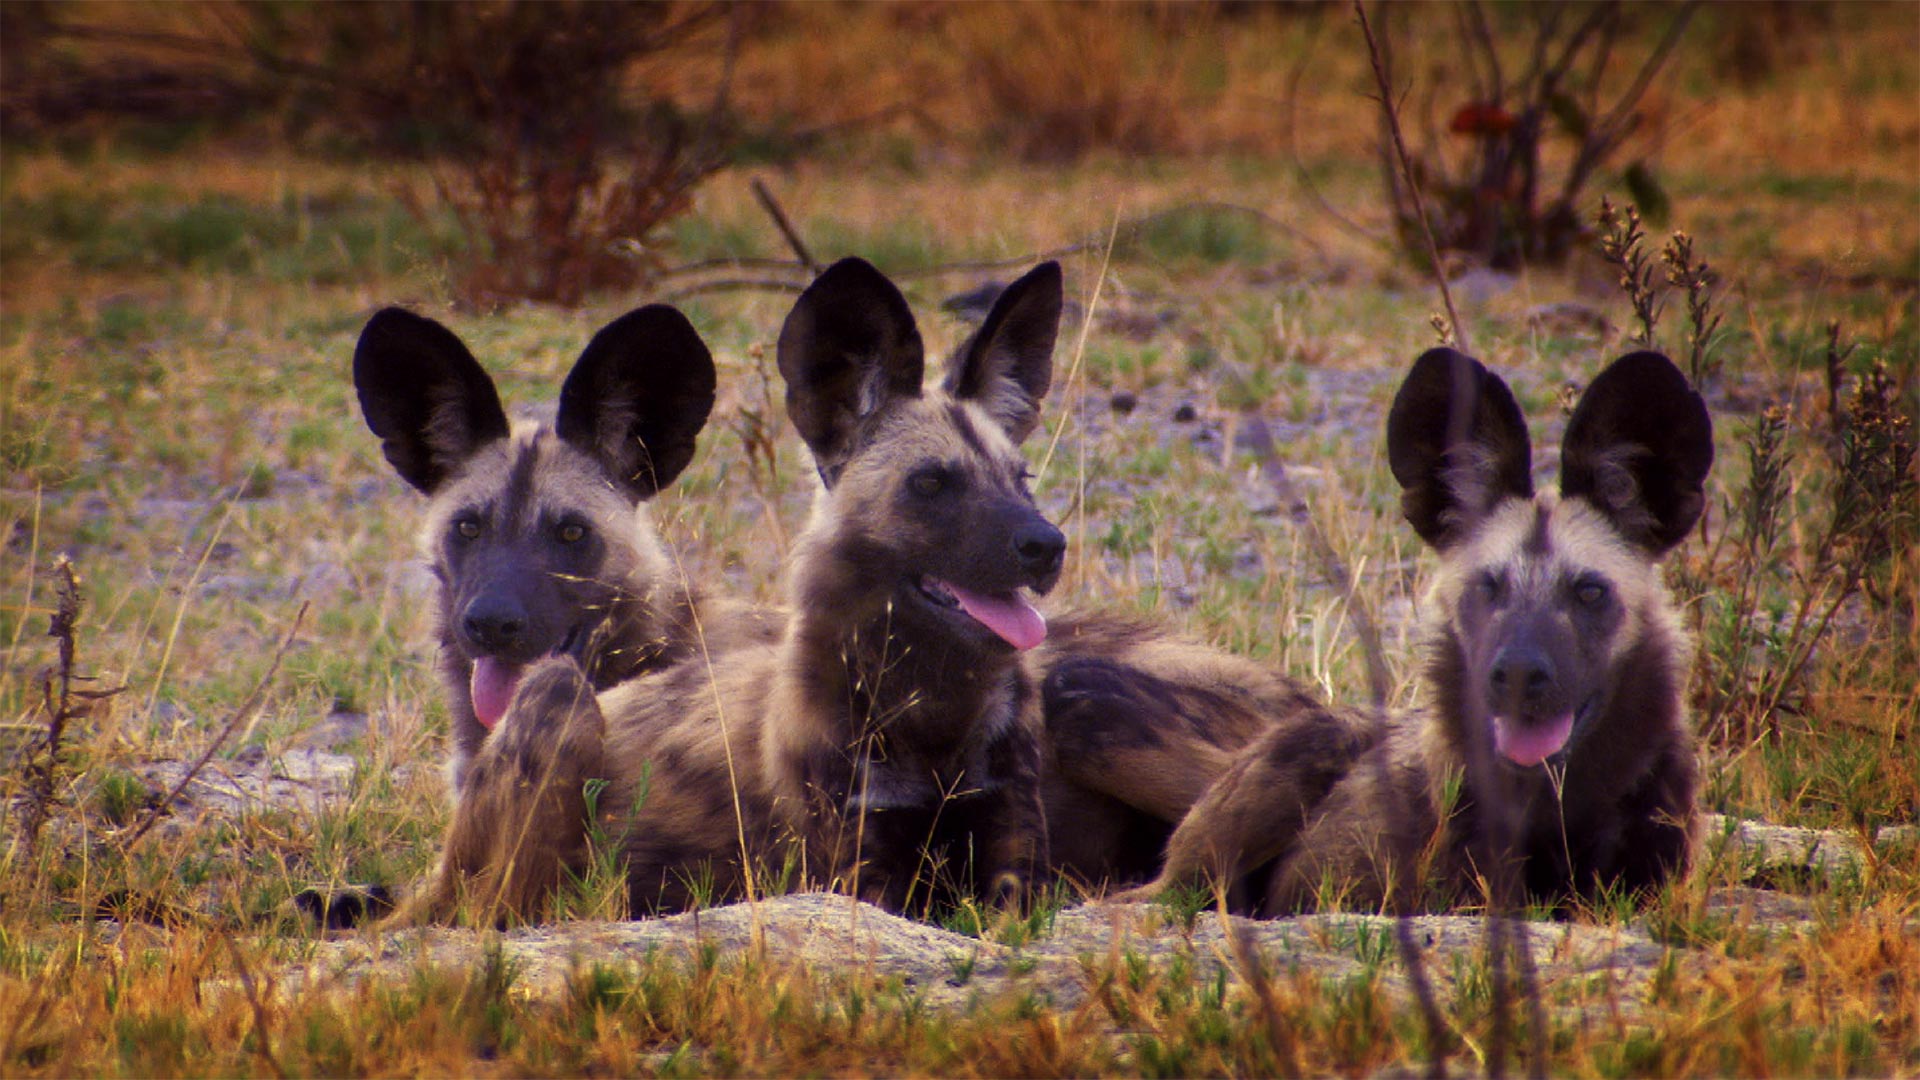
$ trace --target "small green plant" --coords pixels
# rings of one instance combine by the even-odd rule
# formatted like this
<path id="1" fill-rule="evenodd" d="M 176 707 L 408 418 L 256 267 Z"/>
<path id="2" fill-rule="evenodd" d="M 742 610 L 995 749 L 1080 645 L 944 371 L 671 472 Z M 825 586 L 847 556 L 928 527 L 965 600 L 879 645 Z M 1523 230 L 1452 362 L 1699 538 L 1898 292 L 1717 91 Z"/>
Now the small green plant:
<path id="1" fill-rule="evenodd" d="M 1661 259 L 1666 268 L 1665 279 L 1668 286 L 1685 290 L 1689 322 L 1688 356 L 1687 369 L 1690 380 L 1696 387 L 1703 386 L 1709 377 L 1717 373 L 1719 364 L 1710 361 L 1710 351 L 1723 316 L 1713 310 L 1713 286 L 1718 283 L 1718 276 L 1704 259 L 1695 258 L 1692 237 L 1682 231 L 1675 231 L 1661 251 Z"/>
<path id="2" fill-rule="evenodd" d="M 1216 888 L 1210 884 L 1196 883 L 1176 883 L 1166 887 L 1154 901 L 1154 906 L 1163 912 L 1169 921 L 1188 933 L 1192 932 L 1200 916 L 1215 905 L 1217 898 Z"/>
<path id="3" fill-rule="evenodd" d="M 583 786 L 587 843 L 587 863 L 580 872 L 569 871 L 555 904 L 557 918 L 595 918 L 613 920 L 628 918 L 630 898 L 625 857 L 626 842 L 636 825 L 650 790 L 651 762 L 643 764 L 637 779 L 633 801 L 623 816 L 618 818 L 600 809 L 600 799 L 610 782 L 601 778 L 588 779 Z"/>
<path id="4" fill-rule="evenodd" d="M 1623 212 L 1615 209 L 1610 201 L 1603 196 L 1597 218 L 1601 231 L 1599 242 L 1602 257 L 1619 271 L 1618 285 L 1629 300 L 1640 328 L 1630 339 L 1646 346 L 1651 346 L 1662 306 L 1654 282 L 1655 269 L 1643 246 L 1645 236 L 1638 209 L 1630 203 Z"/>
<path id="5" fill-rule="evenodd" d="M 978 962 L 978 953 L 970 952 L 963 954 L 949 954 L 948 963 L 952 973 L 952 981 L 955 985 L 963 986 L 970 982 L 976 970 Z"/>

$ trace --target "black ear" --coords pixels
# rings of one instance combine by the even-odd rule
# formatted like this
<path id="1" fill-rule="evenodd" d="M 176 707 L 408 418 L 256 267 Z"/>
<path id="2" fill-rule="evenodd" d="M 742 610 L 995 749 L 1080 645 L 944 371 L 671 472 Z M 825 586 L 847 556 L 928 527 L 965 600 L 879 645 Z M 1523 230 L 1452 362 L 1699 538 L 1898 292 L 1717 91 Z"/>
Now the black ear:
<path id="1" fill-rule="evenodd" d="M 1038 423 L 1040 403 L 1050 388 L 1052 360 L 1063 305 L 1062 274 L 1058 263 L 1050 261 L 1040 265 L 1006 288 L 998 297 L 983 324 L 956 354 L 943 385 L 955 398 L 974 401 L 984 406 L 1016 443 L 1023 441 Z"/>
<path id="2" fill-rule="evenodd" d="M 1676 366 L 1662 353 L 1643 351 L 1623 356 L 1604 369 L 1585 390 L 1569 422 L 1563 444 L 1560 488 L 1564 498 L 1583 498 L 1607 514 L 1624 538 L 1658 555 L 1686 538 L 1705 507 L 1704 482 L 1713 461 L 1712 422 L 1703 401 Z"/>
<path id="3" fill-rule="evenodd" d="M 866 261 L 849 257 L 828 268 L 804 291 L 784 323 L 777 346 L 778 366 L 787 385 L 787 412 L 814 455 L 823 477 L 832 480 L 853 450 L 862 424 L 892 398 L 919 396 L 924 366 L 924 346 L 904 297 L 886 277 Z"/>
<path id="4" fill-rule="evenodd" d="M 655 304 L 632 311 L 601 329 L 587 346 L 562 386 L 555 428 L 563 440 L 599 460 L 635 500 L 649 498 L 679 475 L 694 455 L 697 434 L 705 424 L 715 399 L 716 375 L 711 355 L 690 322 L 676 308 Z"/>
<path id="5" fill-rule="evenodd" d="M 353 373 L 362 411 L 370 429 L 381 439 L 385 457 L 404 480 L 425 493 L 433 493 L 482 445 L 508 436 L 509 424 L 492 381 L 457 336 L 435 321 L 398 308 L 388 308 L 376 313 L 363 330 L 354 353 Z"/>
<path id="6" fill-rule="evenodd" d="M 1462 538 L 1487 513 L 1505 498 L 1531 498 L 1530 449 L 1525 420 L 1506 383 L 1475 360 L 1453 349 L 1435 348 L 1419 357 L 1396 395 L 1388 420 L 1388 454 L 1391 471 L 1403 490 L 1402 507 L 1405 516 L 1425 542 L 1442 549 Z"/>

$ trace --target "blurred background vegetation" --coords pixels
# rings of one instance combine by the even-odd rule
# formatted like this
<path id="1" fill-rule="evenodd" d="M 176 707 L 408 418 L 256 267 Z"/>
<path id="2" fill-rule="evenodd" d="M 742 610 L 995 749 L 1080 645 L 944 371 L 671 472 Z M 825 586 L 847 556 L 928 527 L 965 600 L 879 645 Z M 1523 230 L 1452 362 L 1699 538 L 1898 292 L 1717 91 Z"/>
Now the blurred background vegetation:
<path id="1" fill-rule="evenodd" d="M 454 287 L 473 303 L 523 298 L 574 305 L 598 289 L 650 285 L 676 256 L 673 229 L 705 182 L 730 170 L 864 163 L 918 174 L 1020 165 L 1221 160 L 1294 172 L 1321 212 L 1425 262 L 1407 190 L 1385 147 L 1368 65 L 1345 4 L 853 3 L 311 3 L 259 0 L 174 4 L 13 0 L 0 9 L 0 126 L 9 149 L 49 148 L 68 158 L 231 148 L 270 149 L 355 165 L 383 178 L 415 228 L 462 255 Z M 1592 236 L 1592 186 L 1611 187 L 1663 226 L 1678 195 L 1701 194 L 1695 173 L 1748 167 L 1788 200 L 1833 183 L 1910 193 L 1915 162 L 1911 7 L 1815 3 L 1383 5 L 1375 20 L 1443 257 L 1510 270 L 1524 263 L 1559 264 Z M 1910 277 L 1919 254 L 1911 229 L 1893 229 L 1866 257 L 1865 273 Z M 217 203 L 198 207 L 178 232 L 245 233 L 244 213 Z M 1386 194 L 1387 223 L 1355 225 L 1346 193 Z M 194 241 L 135 229 L 140 247 Z M 73 221 L 75 207 L 49 206 L 33 217 Z"/>

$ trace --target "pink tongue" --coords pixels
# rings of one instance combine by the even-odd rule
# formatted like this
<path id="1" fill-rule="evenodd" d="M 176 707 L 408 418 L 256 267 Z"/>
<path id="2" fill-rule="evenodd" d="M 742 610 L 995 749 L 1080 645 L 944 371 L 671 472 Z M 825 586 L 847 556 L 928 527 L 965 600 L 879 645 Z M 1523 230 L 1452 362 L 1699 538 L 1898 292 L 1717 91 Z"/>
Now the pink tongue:
<path id="1" fill-rule="evenodd" d="M 506 712 L 522 674 L 521 667 L 483 656 L 474 661 L 470 687 L 476 717 L 483 727 L 491 730 Z"/>
<path id="2" fill-rule="evenodd" d="M 1019 650 L 1033 649 L 1044 641 L 1046 634 L 1045 618 L 1016 592 L 1003 596 L 993 596 L 970 592 L 952 584 L 943 582 L 967 613 Z"/>
<path id="3" fill-rule="evenodd" d="M 1505 716 L 1494 716 L 1495 750 L 1515 763 L 1524 766 L 1537 766 L 1564 746 L 1571 733 L 1574 717 L 1570 711 L 1545 723 L 1522 725 Z"/>

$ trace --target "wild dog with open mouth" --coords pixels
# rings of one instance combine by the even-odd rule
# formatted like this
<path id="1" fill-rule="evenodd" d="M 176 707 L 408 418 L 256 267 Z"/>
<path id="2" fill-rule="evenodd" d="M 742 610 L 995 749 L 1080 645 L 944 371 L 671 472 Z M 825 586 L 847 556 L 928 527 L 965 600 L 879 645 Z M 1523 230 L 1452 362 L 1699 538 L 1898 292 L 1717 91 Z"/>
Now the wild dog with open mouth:
<path id="1" fill-rule="evenodd" d="M 456 799 L 473 756 L 503 716 L 526 669 L 545 656 L 568 655 L 599 689 L 685 656 L 695 648 L 696 598 L 675 576 L 642 504 L 685 469 L 714 400 L 715 374 L 710 354 L 686 318 L 670 307 L 652 304 L 625 315 L 595 334 L 564 382 L 554 423 L 511 428 L 491 379 L 456 335 L 438 323 L 398 308 L 382 309 L 364 327 L 354 357 L 354 378 L 364 416 L 398 475 L 430 498 L 420 542 L 438 586 L 439 663 L 452 718 L 451 778 Z M 709 650 L 774 637 L 777 620 L 711 602 L 699 605 L 700 631 Z"/>
<path id="2" fill-rule="evenodd" d="M 1059 266 L 1045 263 L 1007 289 L 977 332 L 958 350 L 940 387 L 923 389 L 924 346 L 903 296 L 870 264 L 850 258 L 830 267 L 798 299 L 777 346 L 790 416 L 812 453 L 824 486 L 786 574 L 791 619 L 778 645 L 740 650 L 711 665 L 696 659 L 616 686 L 599 696 L 570 659 L 545 660 L 530 672 L 494 737 L 480 747 L 435 886 L 401 918 L 449 918 L 461 891 L 479 900 L 484 916 L 540 917 L 565 870 L 579 868 L 589 822 L 567 818 L 560 797 L 600 780 L 599 823 L 620 837 L 634 911 L 669 910 L 745 894 L 757 874 L 795 863 L 805 878 L 902 910 L 937 879 L 964 892 L 998 895 L 1029 882 L 1046 867 L 1037 697 L 1020 653 L 1042 642 L 1047 628 L 1026 594 L 1047 592 L 1060 575 L 1065 538 L 1033 505 L 1018 444 L 1037 426 L 1063 301 Z M 537 822 L 525 840 L 502 845 L 499 822 Z"/>
<path id="3" fill-rule="evenodd" d="M 1205 874 L 1221 884 L 1254 872 L 1255 904 L 1264 915 L 1299 911 L 1330 899 L 1363 908 L 1436 909 L 1474 902 L 1508 882 L 1535 899 L 1557 903 L 1610 891 L 1638 896 L 1688 868 L 1696 825 L 1697 764 L 1683 701 L 1689 647 L 1656 560 L 1686 537 L 1702 511 L 1713 452 L 1710 415 L 1683 375 L 1663 355 L 1640 351 L 1613 362 L 1586 390 L 1566 427 L 1558 492 L 1534 492 L 1525 420 L 1504 381 L 1458 351 L 1437 348 L 1418 359 L 1394 401 L 1388 425 L 1389 459 L 1410 524 L 1443 558 L 1429 602 L 1425 712 L 1391 719 L 1382 732 L 1322 715 L 1278 725 L 1247 748 L 1197 802 L 1170 840 L 1163 874 L 1135 897 Z"/>

